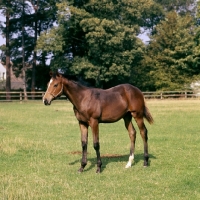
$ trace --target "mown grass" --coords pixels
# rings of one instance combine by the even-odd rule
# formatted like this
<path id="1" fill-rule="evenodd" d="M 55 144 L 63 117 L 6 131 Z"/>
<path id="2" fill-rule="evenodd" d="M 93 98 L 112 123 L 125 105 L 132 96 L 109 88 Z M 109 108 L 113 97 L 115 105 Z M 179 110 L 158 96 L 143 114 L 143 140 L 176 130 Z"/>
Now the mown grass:
<path id="1" fill-rule="evenodd" d="M 131 169 L 124 169 L 128 159 L 130 141 L 122 120 L 114 124 L 100 124 L 100 134 L 101 150 L 103 165 L 103 170 L 101 174 L 96 175 L 96 158 L 92 143 L 91 131 L 89 135 L 88 162 L 85 170 L 82 174 L 76 173 L 80 165 L 80 156 L 81 146 L 79 128 L 76 120 L 74 116 L 71 103 L 54 101 L 51 106 L 45 107 L 42 102 L 12 103 L 0 103 L 0 199 L 5 200 L 13 200 L 17 199 L 21 200 L 38 199 L 44 200 L 55 199 L 120 199 L 175 199 L 200 199 L 200 158 L 199 154 L 200 150 L 200 100 L 150 100 L 147 104 L 155 120 L 155 124 L 151 126 L 146 123 L 149 133 L 149 142 L 150 164 L 148 168 L 143 168 L 143 143 L 138 131 L 136 145 L 135 162 Z"/>

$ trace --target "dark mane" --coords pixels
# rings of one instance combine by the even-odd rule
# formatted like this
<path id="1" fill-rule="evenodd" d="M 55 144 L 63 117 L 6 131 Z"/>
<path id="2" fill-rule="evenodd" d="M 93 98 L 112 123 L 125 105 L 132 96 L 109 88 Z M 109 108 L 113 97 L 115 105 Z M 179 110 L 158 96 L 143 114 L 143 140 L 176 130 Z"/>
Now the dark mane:
<path id="1" fill-rule="evenodd" d="M 83 77 L 75 75 L 70 75 L 66 73 L 60 73 L 57 71 L 52 71 L 50 72 L 50 76 L 52 76 L 54 78 L 56 78 L 56 76 L 63 75 L 61 76 L 67 79 L 76 83 L 77 84 L 78 84 L 88 87 L 93 87 L 90 83 L 83 78 Z"/>
<path id="2" fill-rule="evenodd" d="M 66 78 L 71 81 L 76 82 L 74 83 L 78 84 L 88 87 L 94 87 L 82 77 L 81 76 L 71 75 L 62 74 L 63 77 Z"/>

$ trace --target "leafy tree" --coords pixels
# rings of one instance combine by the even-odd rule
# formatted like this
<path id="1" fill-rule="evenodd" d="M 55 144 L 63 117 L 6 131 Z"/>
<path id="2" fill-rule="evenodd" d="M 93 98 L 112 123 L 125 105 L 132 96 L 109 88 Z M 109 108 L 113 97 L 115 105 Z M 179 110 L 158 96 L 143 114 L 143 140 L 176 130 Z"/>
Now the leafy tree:
<path id="1" fill-rule="evenodd" d="M 9 93 L 11 89 L 11 73 L 10 66 L 11 68 L 10 61 L 10 16 L 12 12 L 11 5 L 11 1 L 9 0 L 0 0 L 0 8 L 5 16 L 6 16 L 6 24 L 5 31 L 6 43 L 6 47 L 3 46 L 1 49 L 2 50 L 6 51 L 5 52 L 6 60 L 5 58 L 6 70 L 6 99 L 9 100 L 10 100 L 10 93 Z M 0 26 L 0 31 L 2 28 L 2 23 Z"/>
<path id="2" fill-rule="evenodd" d="M 161 15 L 156 15 L 156 12 L 162 13 L 161 8 L 151 0 L 142 0 L 138 3 L 136 0 L 130 1 L 126 0 L 120 1 L 109 0 L 101 1 L 91 1 L 70 1 L 70 3 L 64 2 L 58 4 L 59 25 L 48 31 L 43 33 L 39 39 L 37 48 L 47 52 L 52 52 L 54 58 L 51 64 L 56 68 L 67 68 L 68 72 L 79 75 L 92 82 L 99 87 L 106 87 L 124 82 L 133 82 L 131 76 L 143 58 L 145 46 L 136 36 L 140 33 L 140 27 L 150 27 L 159 21 Z"/>
<path id="3" fill-rule="evenodd" d="M 148 65 L 152 68 L 151 75 L 153 79 L 155 84 L 155 88 L 159 90 L 170 90 L 185 89 L 187 83 L 190 83 L 192 79 L 195 74 L 199 73 L 199 69 L 196 65 L 194 57 L 194 51 L 195 41 L 194 43 L 195 27 L 191 24 L 193 24 L 193 18 L 188 15 L 182 17 L 175 12 L 170 12 L 166 17 L 166 19 L 159 24 L 156 28 L 156 34 L 151 37 L 151 41 L 148 47 Z"/>
<path id="4" fill-rule="evenodd" d="M 32 74 L 30 78 L 29 84 L 31 84 L 32 91 L 34 91 L 36 86 L 37 79 L 36 74 L 36 64 L 42 65 L 46 66 L 46 58 L 44 58 L 48 55 L 44 52 L 37 56 L 35 48 L 38 37 L 42 31 L 46 30 L 52 27 L 54 22 L 56 21 L 56 15 L 57 9 L 56 5 L 57 1 L 55 0 L 44 0 L 36 1 L 34 0 L 24 1 L 24 4 L 22 0 L 20 1 L 11 1 L 10 6 L 11 11 L 12 9 L 12 14 L 10 18 L 9 31 L 10 40 L 9 45 L 11 59 L 14 64 L 14 70 L 16 74 L 19 74 L 23 68 L 23 57 L 22 38 L 24 38 L 24 48 L 25 54 L 24 61 L 30 72 L 31 69 Z M 5 26 L 1 26 L 3 34 L 5 34 L 6 30 Z M 5 9 L 7 9 L 8 4 L 5 4 Z M 24 7 L 24 12 L 22 11 Z"/>
<path id="5" fill-rule="evenodd" d="M 45 65 L 45 61 L 44 63 L 45 57 L 45 53 L 42 54 L 40 59 L 37 57 L 36 46 L 37 41 L 39 34 L 40 36 L 41 31 L 47 30 L 47 29 L 52 27 L 54 22 L 56 21 L 56 10 L 57 12 L 56 2 L 58 1 L 54 0 L 29 0 L 30 4 L 31 2 L 32 9 L 34 12 L 28 16 L 27 24 L 30 26 L 32 23 L 33 20 L 34 22 L 34 24 L 32 28 L 34 30 L 33 45 L 33 52 L 32 67 L 31 90 L 34 91 L 36 86 L 36 68 L 37 62 L 42 61 L 42 64 Z"/>
<path id="6" fill-rule="evenodd" d="M 193 14 L 195 13 L 196 5 L 195 7 L 196 3 L 196 0 L 156 0 L 154 1 L 163 6 L 163 8 L 167 11 L 165 12 L 175 11 L 182 15 L 184 15 L 188 13 Z"/>
<path id="7" fill-rule="evenodd" d="M 200 68 L 200 1 L 197 2 L 197 6 L 196 19 L 195 17 L 196 21 L 196 25 L 195 34 L 194 40 L 195 44 L 193 51 L 195 65 L 197 73 L 196 74 L 196 78 L 199 82 L 200 76 L 199 70 Z"/>

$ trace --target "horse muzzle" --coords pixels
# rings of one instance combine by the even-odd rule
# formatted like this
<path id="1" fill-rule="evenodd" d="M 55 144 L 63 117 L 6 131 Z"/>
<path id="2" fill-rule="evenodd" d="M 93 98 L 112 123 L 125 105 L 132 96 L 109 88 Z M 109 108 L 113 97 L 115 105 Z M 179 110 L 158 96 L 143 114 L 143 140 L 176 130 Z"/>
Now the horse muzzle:
<path id="1" fill-rule="evenodd" d="M 51 105 L 51 100 L 43 99 L 43 100 L 44 105 L 48 106 L 46 105 Z"/>
<path id="2" fill-rule="evenodd" d="M 44 105 L 51 105 L 52 100 L 53 102 L 54 97 L 51 95 L 47 95 L 49 94 L 45 95 L 43 98 L 43 101 Z"/>

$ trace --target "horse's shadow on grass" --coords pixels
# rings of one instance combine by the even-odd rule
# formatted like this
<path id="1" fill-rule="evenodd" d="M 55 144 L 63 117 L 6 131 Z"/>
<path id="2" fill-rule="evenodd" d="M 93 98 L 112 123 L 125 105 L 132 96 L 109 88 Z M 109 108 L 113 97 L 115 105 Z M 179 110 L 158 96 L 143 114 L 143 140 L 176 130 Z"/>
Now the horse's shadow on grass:
<path id="1" fill-rule="evenodd" d="M 101 155 L 101 159 L 103 164 L 101 170 L 102 173 L 106 168 L 106 166 L 110 163 L 126 162 L 127 164 L 129 156 L 129 155 L 111 154 L 104 154 L 106 155 Z M 96 157 L 92 158 L 88 158 L 88 163 L 90 163 L 90 165 L 84 169 L 84 171 L 88 171 L 94 168 L 96 168 L 96 161 L 97 163 Z M 144 159 L 144 155 L 142 154 L 135 154 L 134 157 L 134 165 L 135 165 L 141 161 L 145 160 Z M 157 158 L 154 155 L 150 154 L 149 155 L 149 159 L 148 166 L 152 165 L 151 164 L 151 160 Z M 79 159 L 72 162 L 68 164 L 71 165 L 75 165 L 77 163 L 81 163 L 81 159 Z M 72 152 L 69 154 L 82 154 L 82 153 L 78 151 L 76 152 Z"/>

